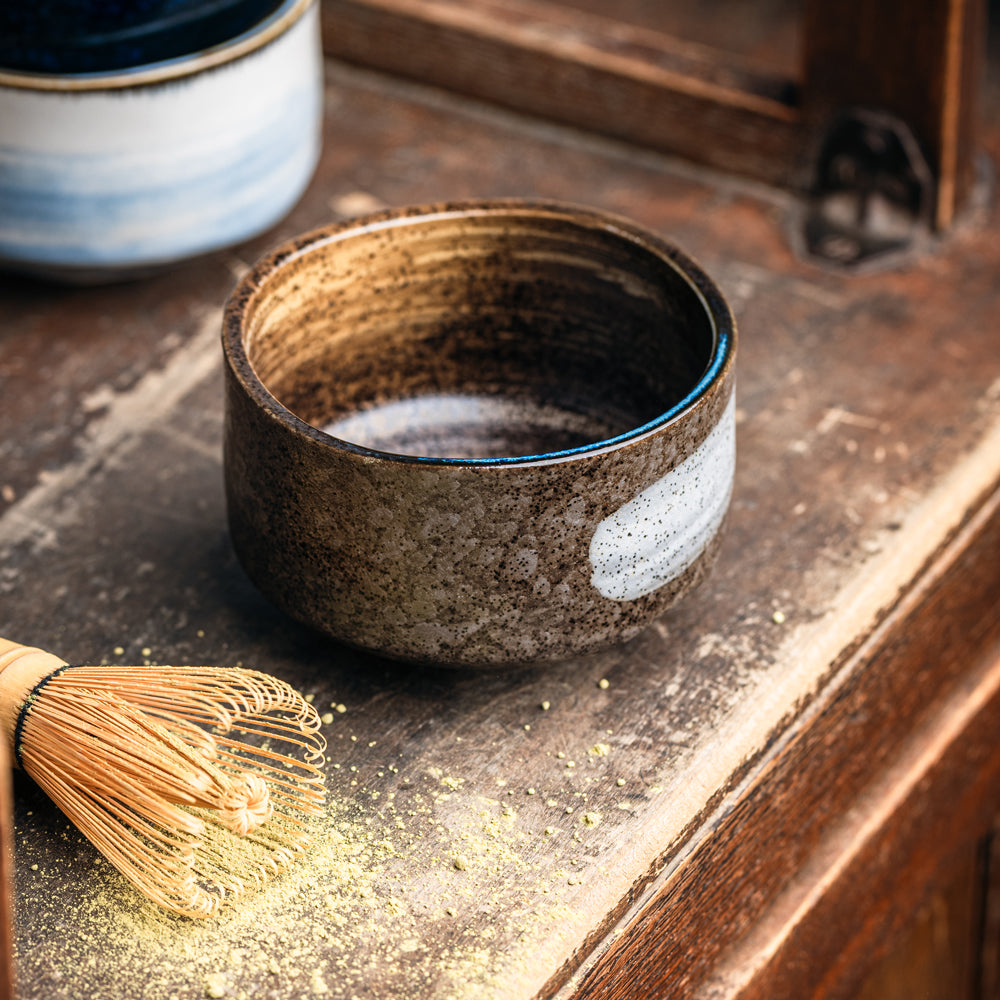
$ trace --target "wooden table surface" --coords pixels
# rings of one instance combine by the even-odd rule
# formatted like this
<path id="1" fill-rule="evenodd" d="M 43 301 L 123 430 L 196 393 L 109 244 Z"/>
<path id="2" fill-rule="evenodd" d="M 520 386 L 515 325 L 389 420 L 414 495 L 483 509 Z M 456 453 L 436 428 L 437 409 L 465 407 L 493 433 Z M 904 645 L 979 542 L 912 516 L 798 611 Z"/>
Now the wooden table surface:
<path id="1" fill-rule="evenodd" d="M 888 893 L 894 876 L 862 804 L 880 787 L 934 802 L 895 838 L 936 836 L 945 855 L 956 825 L 995 807 L 996 761 L 982 749 L 999 715 L 993 648 L 998 636 L 1000 432 L 1000 245 L 997 213 L 986 198 L 948 237 L 887 272 L 848 276 L 801 260 L 793 250 L 800 209 L 794 198 L 627 147 L 330 62 L 323 161 L 306 196 L 279 228 L 248 244 L 128 285 L 61 288 L 10 276 L 0 281 L 0 634 L 49 648 L 71 662 L 242 663 L 280 675 L 307 693 L 328 719 L 330 807 L 311 855 L 264 893 L 207 925 L 164 916 L 141 901 L 21 774 L 14 777 L 18 995 L 35 998 L 171 997 L 528 998 L 543 996 L 736 996 L 798 948 L 810 948 L 809 975 L 843 983 L 850 942 L 829 943 L 822 932 L 837 915 L 814 905 L 818 883 Z M 236 276 L 278 239 L 372 207 L 490 195 L 538 196 L 595 205 L 630 217 L 675 241 L 700 261 L 728 295 L 740 326 L 737 480 L 728 533 L 711 580 L 631 644 L 596 656 L 520 673 L 416 671 L 336 647 L 283 618 L 257 594 L 230 553 L 222 488 L 220 310 Z M 886 933 L 900 916 L 884 912 L 856 932 Z M 829 897 L 841 915 L 856 906 L 847 888 Z M 991 153 L 1000 152 L 995 121 L 985 136 Z"/>

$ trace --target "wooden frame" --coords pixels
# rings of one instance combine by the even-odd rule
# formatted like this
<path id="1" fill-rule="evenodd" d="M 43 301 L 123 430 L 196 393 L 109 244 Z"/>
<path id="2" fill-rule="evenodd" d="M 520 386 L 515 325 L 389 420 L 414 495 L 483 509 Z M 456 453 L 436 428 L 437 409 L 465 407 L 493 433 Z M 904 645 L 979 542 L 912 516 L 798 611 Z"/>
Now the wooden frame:
<path id="1" fill-rule="evenodd" d="M 325 48 L 331 55 L 677 155 L 707 166 L 799 190 L 810 184 L 810 158 L 832 115 L 859 104 L 898 116 L 912 130 L 936 180 L 932 221 L 939 230 L 949 226 L 966 200 L 973 182 L 975 99 L 981 71 L 985 16 L 984 0 L 933 0 L 916 17 L 904 0 L 843 0 L 835 4 L 806 0 L 800 79 L 769 75 L 731 58 L 662 33 L 540 0 L 323 0 Z"/>

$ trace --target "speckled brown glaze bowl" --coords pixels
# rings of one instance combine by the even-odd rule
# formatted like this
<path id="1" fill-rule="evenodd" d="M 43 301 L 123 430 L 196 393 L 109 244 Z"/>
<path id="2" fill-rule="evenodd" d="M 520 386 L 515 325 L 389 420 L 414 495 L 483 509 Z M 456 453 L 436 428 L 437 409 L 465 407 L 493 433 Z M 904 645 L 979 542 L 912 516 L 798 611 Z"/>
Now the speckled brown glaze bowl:
<path id="1" fill-rule="evenodd" d="M 733 398 L 735 329 L 731 313 L 713 282 L 676 248 L 626 220 L 574 206 L 503 200 L 393 210 L 321 229 L 276 249 L 241 280 L 226 307 L 223 336 L 226 367 L 225 473 L 231 535 L 238 558 L 264 595 L 291 615 L 353 646 L 409 661 L 468 666 L 530 663 L 583 653 L 632 637 L 704 576 L 713 560 L 731 495 L 735 455 Z"/>

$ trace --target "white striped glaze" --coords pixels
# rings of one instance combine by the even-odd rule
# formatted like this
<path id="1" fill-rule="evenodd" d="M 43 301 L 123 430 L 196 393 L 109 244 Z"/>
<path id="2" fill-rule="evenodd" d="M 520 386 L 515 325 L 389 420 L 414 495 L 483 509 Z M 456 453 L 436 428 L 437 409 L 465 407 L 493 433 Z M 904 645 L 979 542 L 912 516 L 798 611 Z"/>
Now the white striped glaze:
<path id="1" fill-rule="evenodd" d="M 651 593 L 680 576 L 698 558 L 722 526 L 731 498 L 735 466 L 735 393 L 715 426 L 695 451 L 670 472 L 599 523 L 592 538 L 589 553 L 594 587 L 606 598 L 618 601 L 630 601 Z"/>

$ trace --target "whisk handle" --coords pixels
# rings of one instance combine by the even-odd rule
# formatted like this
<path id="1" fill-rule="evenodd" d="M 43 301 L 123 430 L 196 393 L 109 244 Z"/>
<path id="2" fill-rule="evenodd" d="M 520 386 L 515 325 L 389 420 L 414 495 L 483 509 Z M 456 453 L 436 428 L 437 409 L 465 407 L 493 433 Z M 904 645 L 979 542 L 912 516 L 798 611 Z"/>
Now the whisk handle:
<path id="1" fill-rule="evenodd" d="M 53 654 L 39 648 L 28 646 L 0 637 L 0 736 L 6 740 L 12 761 L 16 760 L 14 743 L 16 730 L 23 706 L 37 685 L 43 678 L 67 665 L 65 661 Z"/>

